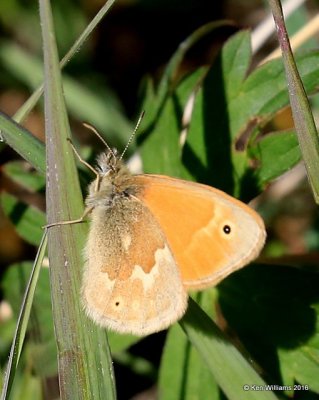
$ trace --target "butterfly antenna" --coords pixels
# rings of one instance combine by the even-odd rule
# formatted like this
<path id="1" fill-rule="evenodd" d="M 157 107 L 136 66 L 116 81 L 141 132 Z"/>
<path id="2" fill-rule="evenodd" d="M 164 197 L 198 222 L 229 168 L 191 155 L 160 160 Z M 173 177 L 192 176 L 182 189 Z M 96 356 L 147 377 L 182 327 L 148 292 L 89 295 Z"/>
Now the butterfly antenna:
<path id="1" fill-rule="evenodd" d="M 102 142 L 108 150 L 112 155 L 113 156 L 115 161 L 117 160 L 116 156 L 114 152 L 104 139 L 95 128 L 91 125 L 85 122 L 83 122 L 83 125 L 94 133 Z"/>
<path id="2" fill-rule="evenodd" d="M 142 111 L 142 113 L 140 115 L 135 128 L 128 141 L 119 159 L 120 160 L 122 160 L 123 157 L 132 141 L 138 129 L 145 114 L 145 111 Z"/>

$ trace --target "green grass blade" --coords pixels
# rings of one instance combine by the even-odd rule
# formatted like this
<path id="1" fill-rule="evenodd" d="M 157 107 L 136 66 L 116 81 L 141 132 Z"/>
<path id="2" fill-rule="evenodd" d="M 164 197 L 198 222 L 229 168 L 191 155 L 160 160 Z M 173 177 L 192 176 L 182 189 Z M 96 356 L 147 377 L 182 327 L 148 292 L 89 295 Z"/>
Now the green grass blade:
<path id="1" fill-rule="evenodd" d="M 204 360 L 219 386 L 230 400 L 273 400 L 278 399 L 272 391 L 266 391 L 244 390 L 244 386 L 248 385 L 249 388 L 253 388 L 253 385 L 266 387 L 266 384 L 240 353 L 222 333 L 213 322 L 194 301 L 190 297 L 189 302 L 189 306 L 186 314 L 180 322 L 189 339 L 196 348 Z"/>
<path id="2" fill-rule="evenodd" d="M 108 0 L 92 20 L 83 32 L 71 47 L 70 49 L 61 60 L 60 65 L 61 69 L 65 67 L 65 66 L 79 50 L 84 43 L 95 28 L 103 18 L 112 6 L 116 0 Z M 32 95 L 16 113 L 13 118 L 18 122 L 23 121 L 36 104 L 40 98 L 43 93 L 44 87 L 42 83 L 35 91 Z"/>
<path id="3" fill-rule="evenodd" d="M 85 224 L 50 228 L 48 235 L 48 245 L 50 264 L 50 276 L 54 323 L 58 352 L 58 363 L 61 399 L 115 399 L 115 389 L 113 371 L 106 333 L 91 323 L 84 315 L 80 300 L 80 286 L 82 259 L 81 255 L 85 239 Z M 69 220 L 82 214 L 83 209 L 82 198 L 73 154 L 67 139 L 70 135 L 70 130 L 63 95 L 60 70 L 51 10 L 49 0 L 40 0 L 40 12 L 44 53 L 46 138 L 47 148 L 47 205 L 48 221 Z"/>
<path id="4" fill-rule="evenodd" d="M 44 174 L 45 174 L 45 157 L 44 144 L 27 130 L 17 123 L 12 119 L 0 111 L 0 130 L 2 139 L 19 154 L 26 160 L 35 168 Z"/>
<path id="5" fill-rule="evenodd" d="M 3 192 L 0 197 L 1 205 L 4 212 L 10 220 L 14 223 L 17 233 L 25 240 L 29 243 L 37 246 L 40 243 L 43 232 L 42 226 L 46 224 L 44 223 L 46 222 L 44 213 L 35 207 L 31 205 L 27 205 L 19 200 L 16 196 Z"/>
<path id="6" fill-rule="evenodd" d="M 108 138 L 112 138 L 118 142 L 126 144 L 128 132 L 132 131 L 131 125 L 121 111 L 119 103 L 111 90 L 105 87 L 101 93 L 97 93 L 66 74 L 63 78 L 63 83 L 67 106 L 70 113 L 78 120 L 89 121 L 102 131 L 107 133 Z M 8 71 L 32 90 L 36 88 L 39 82 L 43 81 L 43 70 L 42 61 L 24 49 L 10 42 L 2 42 L 0 48 L 0 62 L 3 66 Z M 40 91 L 36 90 L 39 96 L 43 91 L 43 86 Z M 29 103 L 29 100 L 21 107 L 23 108 Z M 21 123 L 21 117 L 16 119 Z M 31 110 L 27 107 L 26 112 Z M 90 103 L 90 107 L 86 106 Z"/>
<path id="7" fill-rule="evenodd" d="M 16 161 L 11 161 L 6 163 L 3 167 L 3 173 L 8 177 L 14 182 L 19 185 L 25 189 L 30 191 L 34 193 L 34 192 L 38 192 L 44 189 L 45 185 L 45 180 L 44 176 L 37 171 L 30 171 L 30 167 L 23 161 L 19 160 L 14 160 Z"/>
<path id="8" fill-rule="evenodd" d="M 319 204 L 319 140 L 318 135 L 308 99 L 302 82 L 291 50 L 288 34 L 285 25 L 284 18 L 281 6 L 280 1 L 276 0 L 269 0 L 270 7 L 272 11 L 277 30 L 278 38 L 282 52 L 283 61 L 285 68 L 291 107 L 300 147 L 306 167 L 308 177 L 314 196 L 316 203 Z"/>
<path id="9" fill-rule="evenodd" d="M 189 341 L 181 328 L 177 324 L 170 329 L 165 345 L 165 349 L 162 357 L 159 386 L 159 397 L 161 400 L 180 399 L 186 400 L 219 399 L 220 390 L 214 379 L 210 371 L 195 348 Z"/>
<path id="10" fill-rule="evenodd" d="M 24 341 L 26 331 L 29 319 L 35 291 L 41 267 L 47 244 L 47 237 L 46 232 L 43 235 L 33 267 L 23 300 L 14 336 L 7 367 L 1 396 L 1 400 L 5 400 L 8 399 L 20 357 Z"/>

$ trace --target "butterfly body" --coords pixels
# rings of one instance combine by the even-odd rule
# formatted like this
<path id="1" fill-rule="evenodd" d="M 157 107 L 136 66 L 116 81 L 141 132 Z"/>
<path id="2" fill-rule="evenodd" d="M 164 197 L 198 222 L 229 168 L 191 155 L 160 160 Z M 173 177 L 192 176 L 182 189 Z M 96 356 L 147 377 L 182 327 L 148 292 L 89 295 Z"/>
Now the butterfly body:
<path id="1" fill-rule="evenodd" d="M 99 159 L 99 178 L 90 185 L 86 206 L 91 210 L 91 224 L 85 252 L 85 267 L 82 288 L 83 303 L 88 316 L 100 325 L 122 333 L 131 333 L 143 335 L 164 329 L 182 317 L 187 307 L 187 289 L 202 289 L 216 284 L 227 275 L 247 264 L 258 255 L 264 243 L 265 233 L 263 222 L 257 213 L 241 202 L 218 190 L 208 186 L 159 175 L 132 175 L 122 162 L 109 155 L 102 154 Z"/>

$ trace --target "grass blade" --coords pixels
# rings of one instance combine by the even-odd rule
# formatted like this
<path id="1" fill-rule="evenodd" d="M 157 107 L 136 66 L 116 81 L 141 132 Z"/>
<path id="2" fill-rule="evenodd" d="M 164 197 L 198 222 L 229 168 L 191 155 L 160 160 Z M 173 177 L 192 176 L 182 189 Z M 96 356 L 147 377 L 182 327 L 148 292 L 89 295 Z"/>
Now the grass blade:
<path id="1" fill-rule="evenodd" d="M 213 322 L 197 304 L 190 298 L 187 313 L 180 322 L 189 339 L 196 348 L 204 360 L 219 386 L 230 400 L 273 400 L 278 399 L 272 391 L 255 391 L 251 389 L 253 385 L 265 387 L 266 384 L 240 353 L 221 332 Z"/>
<path id="2" fill-rule="evenodd" d="M 281 6 L 280 1 L 276 0 L 269 0 L 270 7 L 272 11 L 277 30 L 277 34 L 281 49 L 285 68 L 291 107 L 295 126 L 298 137 L 300 147 L 305 164 L 309 181 L 311 186 L 316 203 L 319 204 L 319 140 L 314 120 L 306 93 L 299 74 L 292 52 Z"/>
<path id="3" fill-rule="evenodd" d="M 94 326 L 84 315 L 80 300 L 80 285 L 82 258 L 81 256 L 85 238 L 85 228 L 84 224 L 69 226 L 57 226 L 50 229 L 48 235 L 48 245 L 50 264 L 50 272 L 51 292 L 55 330 L 58 352 L 58 363 L 61 399 L 115 399 L 115 390 L 113 372 L 106 332 Z M 52 18 L 52 14 L 49 0 L 40 0 L 40 12 L 44 53 L 45 89 L 45 102 L 47 157 L 47 210 L 49 222 L 71 219 L 82 214 L 83 210 L 82 198 L 73 155 L 67 139 L 70 135 L 70 130 L 63 95 L 60 70 Z"/>
<path id="4" fill-rule="evenodd" d="M 34 295 L 40 271 L 47 244 L 47 237 L 46 232 L 43 235 L 31 273 L 30 277 L 23 300 L 21 308 L 11 349 L 8 363 L 5 375 L 1 397 L 1 400 L 5 400 L 8 399 L 20 357 L 24 341 L 31 310 Z"/>
<path id="5" fill-rule="evenodd" d="M 92 20 L 83 32 L 71 47 L 70 49 L 61 60 L 60 65 L 62 70 L 65 66 L 79 50 L 84 43 L 95 28 L 103 18 L 112 6 L 116 0 L 108 0 Z M 15 121 L 22 122 L 37 103 L 43 93 L 44 87 L 42 83 L 34 92 L 31 96 L 17 112 L 14 116 Z"/>
<path id="6" fill-rule="evenodd" d="M 106 87 L 103 88 L 100 94 L 70 76 L 66 75 L 63 78 L 64 92 L 69 113 L 79 120 L 88 121 L 102 131 L 107 133 L 108 138 L 113 138 L 118 142 L 126 144 L 128 132 L 132 131 L 131 125 L 121 112 L 121 108 L 119 103 L 111 90 Z M 0 47 L 0 64 L 17 79 L 32 90 L 36 89 L 37 99 L 43 92 L 43 86 L 38 93 L 38 84 L 43 81 L 43 68 L 42 61 L 37 57 L 31 54 L 26 50 L 17 45 L 3 41 Z M 22 110 L 26 107 L 25 112 L 29 112 L 29 100 L 22 106 Z M 24 112 L 22 116 L 24 118 L 26 114 Z M 20 116 L 17 120 L 21 122 Z M 90 107 L 86 106 L 90 103 Z M 17 112 L 20 113 L 21 109 Z"/>
<path id="7" fill-rule="evenodd" d="M 12 119 L 4 113 L 0 112 L 0 130 L 2 139 L 19 154 L 35 168 L 39 171 L 45 174 L 45 150 L 44 144 L 27 130 L 17 123 Z"/>

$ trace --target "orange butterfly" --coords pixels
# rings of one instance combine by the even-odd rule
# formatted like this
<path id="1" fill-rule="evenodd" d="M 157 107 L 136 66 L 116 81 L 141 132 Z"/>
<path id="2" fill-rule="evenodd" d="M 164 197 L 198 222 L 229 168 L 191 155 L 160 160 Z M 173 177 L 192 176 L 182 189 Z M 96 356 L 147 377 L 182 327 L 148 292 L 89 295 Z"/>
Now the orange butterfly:
<path id="1" fill-rule="evenodd" d="M 91 223 L 85 251 L 85 264 L 82 287 L 82 298 L 85 310 L 88 316 L 99 325 L 123 333 L 145 335 L 165 329 L 183 316 L 187 306 L 187 289 L 202 289 L 216 285 L 222 279 L 250 262 L 257 257 L 265 242 L 265 230 L 263 221 L 257 213 L 246 205 L 221 191 L 208 186 L 160 175 L 132 175 L 119 157 L 107 146 L 109 150 L 108 154 L 102 153 L 98 159 L 99 168 L 95 170 L 87 164 L 98 177 L 90 184 L 84 216 L 78 220 L 53 224 L 47 226 L 81 222 L 87 214 L 91 214 Z"/>

